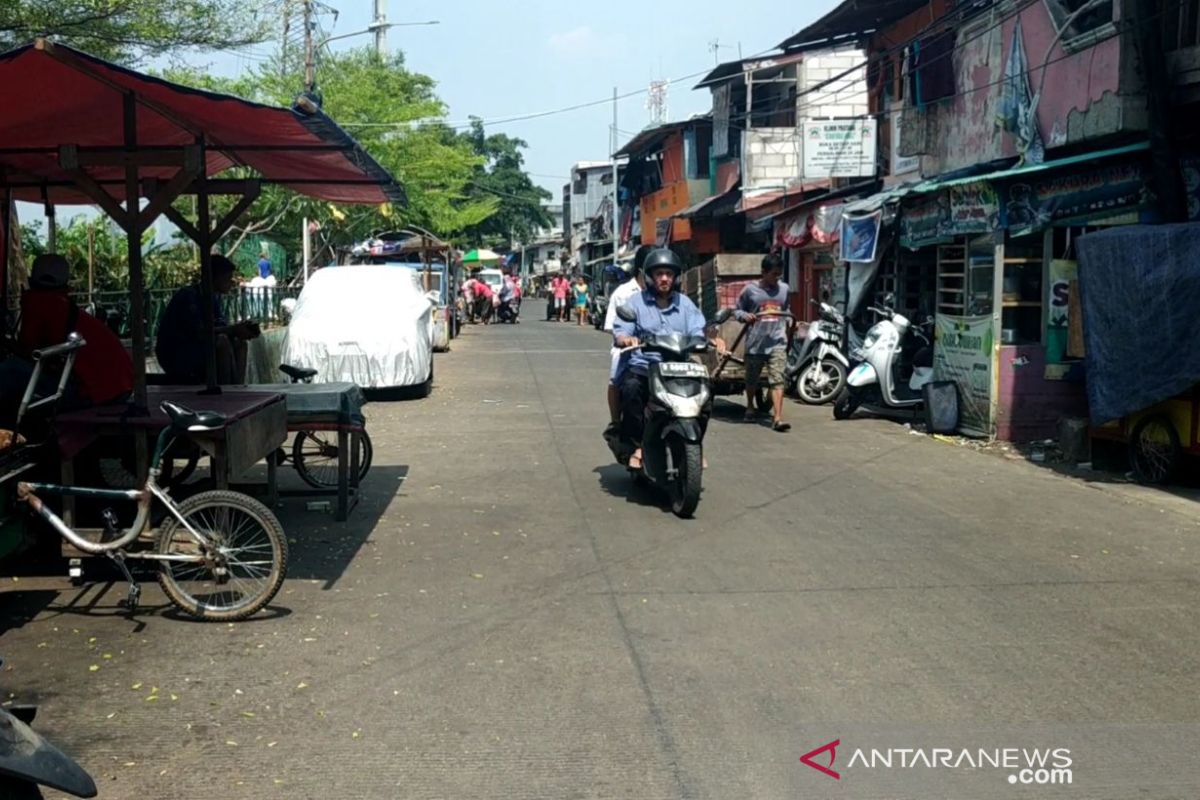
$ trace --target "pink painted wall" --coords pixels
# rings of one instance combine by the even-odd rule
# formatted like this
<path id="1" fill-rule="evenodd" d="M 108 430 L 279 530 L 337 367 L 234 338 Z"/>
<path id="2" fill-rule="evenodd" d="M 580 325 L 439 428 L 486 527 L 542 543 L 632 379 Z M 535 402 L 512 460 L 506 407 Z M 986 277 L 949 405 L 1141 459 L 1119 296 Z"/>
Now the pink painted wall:
<path id="1" fill-rule="evenodd" d="M 1011 134 L 996 127 L 995 121 L 1002 89 L 1000 85 L 1017 21 L 1008 19 L 997 31 L 980 34 L 968 27 L 959 39 L 973 38 L 956 49 L 957 96 L 950 101 L 953 111 L 940 110 L 937 151 L 923 159 L 923 173 L 930 176 L 1017 154 Z M 1068 117 L 1072 111 L 1085 111 L 1108 93 L 1116 97 L 1120 80 L 1121 37 L 1113 37 L 1073 55 L 1067 55 L 1059 43 L 1054 43 L 1043 86 L 1041 64 L 1047 60 L 1047 50 L 1057 34 L 1045 4 L 1036 1 L 1020 14 L 1026 59 L 1031 68 L 1029 77 L 1032 93 L 1043 87 L 1037 115 L 1046 149 L 1068 144 Z M 1121 114 L 1113 114 L 1088 126 L 1087 137 L 1097 137 L 1120 130 Z"/>
<path id="2" fill-rule="evenodd" d="M 1000 351 L 999 395 L 996 438 L 1007 441 L 1027 441 L 1056 437 L 1058 419 L 1063 416 L 1087 416 L 1087 402 L 1084 384 L 1044 379 L 1045 347 L 1041 345 L 1003 346 Z M 1028 363 L 1018 366 L 1012 362 L 1027 359 Z"/>

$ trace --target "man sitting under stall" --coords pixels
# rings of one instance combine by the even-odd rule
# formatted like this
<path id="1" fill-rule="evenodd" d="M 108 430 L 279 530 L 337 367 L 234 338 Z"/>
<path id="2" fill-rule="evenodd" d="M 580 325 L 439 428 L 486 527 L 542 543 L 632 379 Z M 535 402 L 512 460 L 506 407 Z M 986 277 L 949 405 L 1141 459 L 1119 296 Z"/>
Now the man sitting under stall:
<path id="1" fill-rule="evenodd" d="M 169 303 L 159 323 L 155 347 L 156 357 L 169 382 L 182 385 L 206 383 L 206 339 L 201 286 L 197 282 L 179 289 Z M 258 325 L 250 321 L 230 325 L 223 313 L 218 295 L 228 294 L 234 286 L 235 265 L 225 256 L 213 255 L 211 261 L 214 293 L 213 308 L 216 339 L 217 383 L 221 385 L 239 385 L 245 382 L 248 342 L 261 334 Z"/>
<path id="2" fill-rule="evenodd" d="M 15 423 L 20 404 L 34 368 L 32 352 L 65 343 L 70 333 L 77 333 L 87 344 L 77 352 L 73 369 L 63 396 L 56 405 L 59 410 L 70 410 L 128 400 L 133 388 L 132 362 L 120 339 L 105 324 L 78 308 L 68 294 L 69 264 L 60 254 L 45 254 L 35 258 L 30 275 L 30 288 L 22 295 L 19 332 L 16 341 L 10 343 L 11 355 L 0 364 L 0 428 L 11 428 Z M 61 373 L 56 364 L 53 368 L 43 367 L 35 397 L 46 397 L 56 392 Z"/>

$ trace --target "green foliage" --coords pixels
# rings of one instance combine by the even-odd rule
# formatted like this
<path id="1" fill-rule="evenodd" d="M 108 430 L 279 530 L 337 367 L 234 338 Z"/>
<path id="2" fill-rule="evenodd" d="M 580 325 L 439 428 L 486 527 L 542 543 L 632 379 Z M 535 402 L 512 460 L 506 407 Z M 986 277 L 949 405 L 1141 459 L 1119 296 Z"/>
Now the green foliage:
<path id="1" fill-rule="evenodd" d="M 529 241 L 539 227 L 549 227 L 553 222 L 541 205 L 542 201 L 552 199 L 551 193 L 533 183 L 524 169 L 522 150 L 529 146 L 524 140 L 503 134 L 486 135 L 481 120 L 472 117 L 471 129 L 460 136 L 484 162 L 477 168 L 470 186 L 470 196 L 494 198 L 498 203 L 497 212 L 467 229 L 466 233 L 470 243 L 476 246 L 493 246 L 509 242 L 514 234 L 519 241 Z"/>
<path id="2" fill-rule="evenodd" d="M 320 226 L 313 260 L 330 259 L 334 247 L 350 245 L 380 231 L 416 224 L 448 238 L 468 238 L 467 232 L 503 210 L 504 200 L 476 189 L 470 184 L 486 171 L 487 157 L 472 146 L 470 140 L 439 123 L 408 124 L 445 116 L 446 108 L 436 95 L 433 79 L 406 69 L 401 52 L 383 60 L 369 48 L 324 56 L 317 69 L 318 92 L 323 98 L 323 109 L 404 185 L 410 202 L 407 208 L 330 205 L 276 186 L 268 186 L 220 247 L 225 251 L 236 249 L 240 235 L 269 233 L 295 255 L 299 253 L 303 218 L 315 220 Z M 290 106 L 301 87 L 300 77 L 272 62 L 236 79 L 221 79 L 196 71 L 174 69 L 163 75 L 170 80 L 273 105 Z M 230 200 L 214 201 L 214 216 L 232 204 Z M 176 205 L 190 218 L 189 200 Z"/>
<path id="3" fill-rule="evenodd" d="M 129 280 L 127 239 L 123 232 L 106 218 L 88 219 L 76 216 L 68 225 L 60 226 L 57 232 L 56 250 L 71 263 L 70 287 L 73 292 L 87 291 L 89 252 L 92 262 L 94 288 L 95 292 L 128 291 Z M 198 266 L 197 258 L 192 246 L 183 242 L 174 242 L 166 245 L 153 243 L 154 234 L 152 230 L 143 235 L 143 270 L 147 289 L 171 288 L 187 283 L 195 276 Z M 31 265 L 34 258 L 47 250 L 47 244 L 41 237 L 36 226 L 24 225 L 22 242 L 27 261 Z"/>
<path id="4" fill-rule="evenodd" d="M 269 34 L 266 20 L 245 0 L 0 0 L 0 49 L 6 50 L 26 43 L 37 36 L 48 36 L 102 58 L 130 64 L 183 47 L 210 49 L 230 48 L 261 41 Z"/>

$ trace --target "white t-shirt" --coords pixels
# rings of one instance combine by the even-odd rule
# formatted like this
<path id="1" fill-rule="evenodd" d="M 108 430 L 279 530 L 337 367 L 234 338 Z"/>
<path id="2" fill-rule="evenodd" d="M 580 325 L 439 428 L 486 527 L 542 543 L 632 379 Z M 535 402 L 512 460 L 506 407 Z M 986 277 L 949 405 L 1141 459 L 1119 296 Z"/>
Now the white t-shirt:
<path id="1" fill-rule="evenodd" d="M 616 310 L 618 306 L 639 293 L 641 289 L 636 280 L 630 279 L 617 287 L 613 292 L 608 303 L 604 325 L 604 330 L 611 333 L 616 319 Z"/>

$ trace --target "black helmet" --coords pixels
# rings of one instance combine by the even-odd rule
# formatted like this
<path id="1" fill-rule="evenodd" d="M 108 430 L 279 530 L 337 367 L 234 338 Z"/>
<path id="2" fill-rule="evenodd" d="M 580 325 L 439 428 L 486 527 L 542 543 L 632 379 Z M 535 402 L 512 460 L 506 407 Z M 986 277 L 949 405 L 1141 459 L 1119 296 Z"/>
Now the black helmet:
<path id="1" fill-rule="evenodd" d="M 677 254 L 667 247 L 653 249 L 646 257 L 643 263 L 643 271 L 648 281 L 652 277 L 652 273 L 657 269 L 664 267 L 671 268 L 677 281 L 683 270 L 683 265 Z"/>

